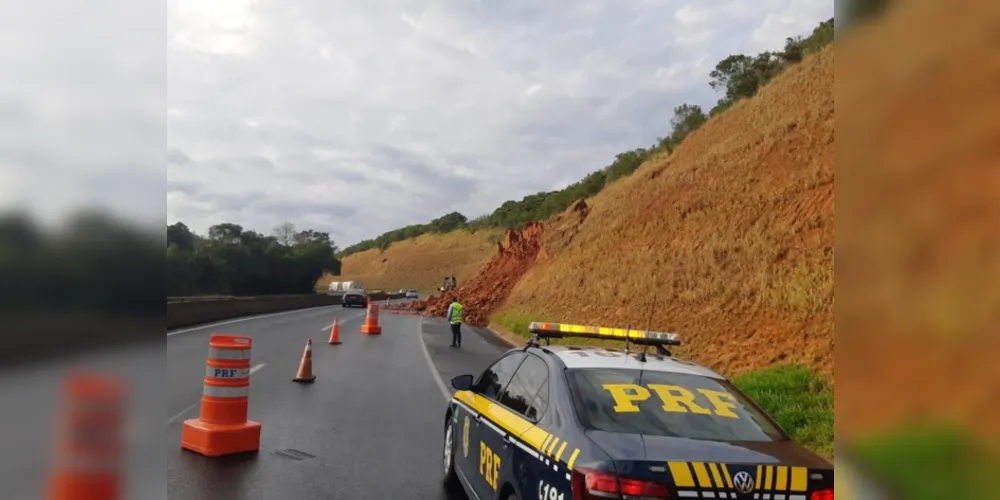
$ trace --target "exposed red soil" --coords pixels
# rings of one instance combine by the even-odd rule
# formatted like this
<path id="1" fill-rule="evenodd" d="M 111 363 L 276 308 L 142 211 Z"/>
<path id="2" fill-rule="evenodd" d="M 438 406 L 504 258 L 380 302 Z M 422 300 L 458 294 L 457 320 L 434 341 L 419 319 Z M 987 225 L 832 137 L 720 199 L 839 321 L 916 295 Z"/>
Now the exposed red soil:
<path id="1" fill-rule="evenodd" d="M 476 277 L 461 286 L 456 290 L 422 300 L 396 305 L 386 306 L 387 310 L 418 311 L 425 315 L 442 317 L 446 315 L 449 304 L 456 298 L 465 306 L 464 318 L 466 323 L 479 326 L 486 326 L 489 322 L 489 316 L 502 307 L 509 293 L 525 273 L 533 267 L 538 257 L 544 225 L 540 223 L 529 223 L 522 228 L 506 230 L 503 243 L 498 243 L 497 252 Z"/>

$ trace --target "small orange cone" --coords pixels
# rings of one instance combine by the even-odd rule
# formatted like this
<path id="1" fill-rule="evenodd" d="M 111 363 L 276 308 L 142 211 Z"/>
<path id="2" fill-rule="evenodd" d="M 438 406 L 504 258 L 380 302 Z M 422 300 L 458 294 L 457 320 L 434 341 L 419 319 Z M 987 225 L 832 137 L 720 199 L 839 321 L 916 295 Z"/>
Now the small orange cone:
<path id="1" fill-rule="evenodd" d="M 339 319 L 335 316 L 334 322 L 331 329 L 331 333 L 328 344 L 332 345 L 338 345 L 342 343 L 339 339 Z"/>
<path id="2" fill-rule="evenodd" d="M 312 343 L 311 339 L 308 339 L 300 363 L 297 374 L 293 381 L 303 383 L 313 383 L 316 377 L 312 372 Z"/>

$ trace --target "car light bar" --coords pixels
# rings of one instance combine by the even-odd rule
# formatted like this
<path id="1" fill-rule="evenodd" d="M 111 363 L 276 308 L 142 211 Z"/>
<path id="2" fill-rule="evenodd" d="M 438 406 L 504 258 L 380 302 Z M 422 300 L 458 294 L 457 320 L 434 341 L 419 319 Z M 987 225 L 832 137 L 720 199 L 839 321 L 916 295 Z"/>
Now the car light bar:
<path id="1" fill-rule="evenodd" d="M 627 341 L 643 345 L 679 346 L 681 344 L 678 334 L 674 333 L 638 330 L 557 323 L 539 322 L 532 322 L 529 326 L 529 332 L 539 338 L 588 338 Z"/>

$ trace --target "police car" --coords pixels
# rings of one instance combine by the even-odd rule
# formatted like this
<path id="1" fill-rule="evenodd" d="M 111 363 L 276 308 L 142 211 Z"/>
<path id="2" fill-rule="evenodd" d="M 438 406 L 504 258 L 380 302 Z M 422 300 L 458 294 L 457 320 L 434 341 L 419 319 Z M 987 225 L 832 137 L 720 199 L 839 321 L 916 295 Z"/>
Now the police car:
<path id="1" fill-rule="evenodd" d="M 537 322 L 528 326 L 533 335 L 526 346 L 508 351 L 476 378 L 464 374 L 450 380 L 456 391 L 445 412 L 443 457 L 445 489 L 478 500 L 638 500 L 696 498 L 747 500 L 833 500 L 834 476 L 833 466 L 794 441 L 764 412 L 722 376 L 702 366 L 673 357 L 667 347 L 680 345 L 677 334 Z M 623 349 L 589 346 L 552 346 L 549 338 L 574 338 L 622 339 Z"/>

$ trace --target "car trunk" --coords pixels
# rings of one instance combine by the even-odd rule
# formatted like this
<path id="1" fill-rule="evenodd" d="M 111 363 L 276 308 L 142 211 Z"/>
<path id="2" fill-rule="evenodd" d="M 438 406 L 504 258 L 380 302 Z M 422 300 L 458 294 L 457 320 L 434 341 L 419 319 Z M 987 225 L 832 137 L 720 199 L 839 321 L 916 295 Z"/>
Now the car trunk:
<path id="1" fill-rule="evenodd" d="M 711 492 L 715 498 L 790 500 L 809 500 L 814 493 L 833 488 L 833 469 L 829 464 L 803 447 L 791 441 L 761 442 L 722 442 L 653 435 L 612 433 L 591 429 L 585 434 L 611 457 L 620 476 L 668 485 L 676 497 L 705 497 L 704 493 Z"/>

